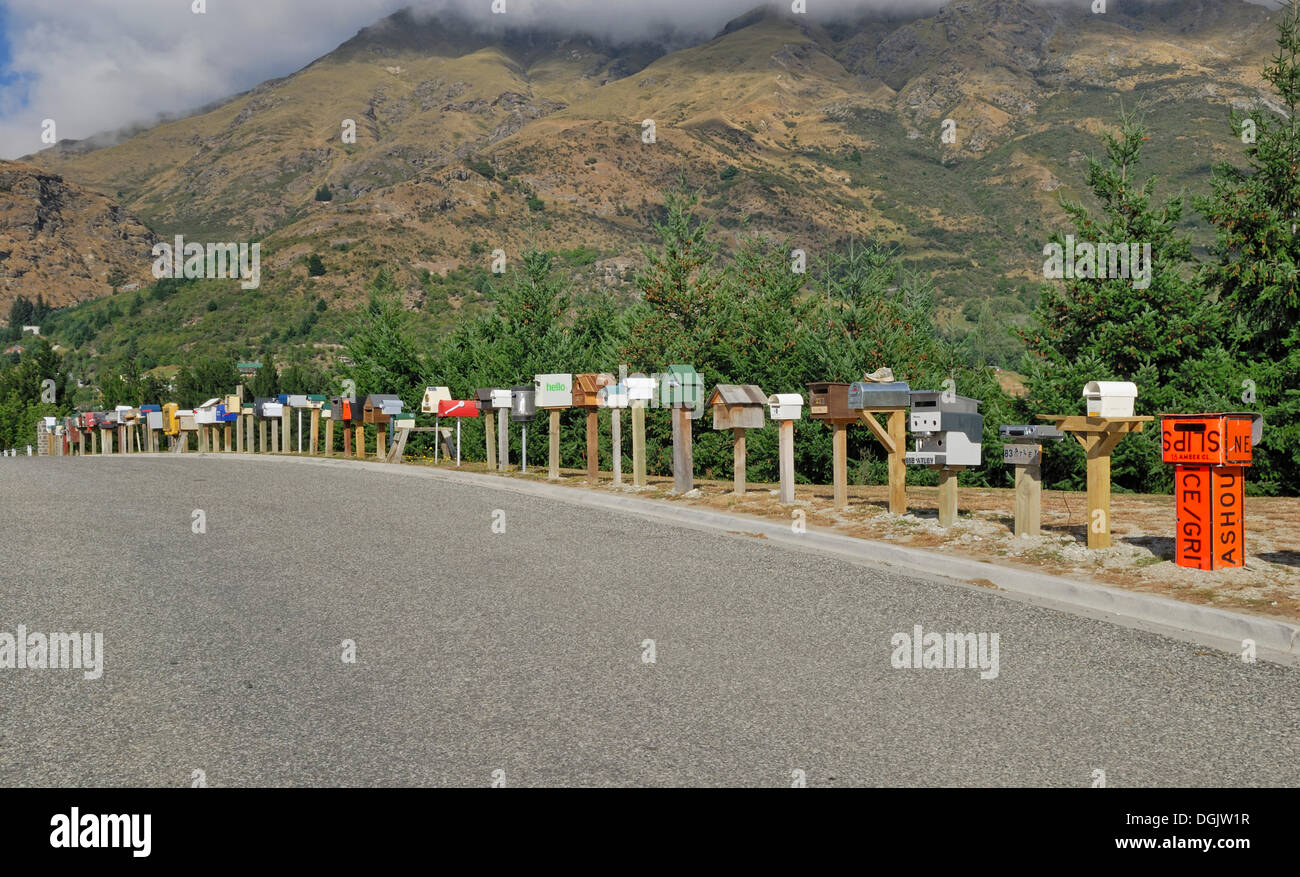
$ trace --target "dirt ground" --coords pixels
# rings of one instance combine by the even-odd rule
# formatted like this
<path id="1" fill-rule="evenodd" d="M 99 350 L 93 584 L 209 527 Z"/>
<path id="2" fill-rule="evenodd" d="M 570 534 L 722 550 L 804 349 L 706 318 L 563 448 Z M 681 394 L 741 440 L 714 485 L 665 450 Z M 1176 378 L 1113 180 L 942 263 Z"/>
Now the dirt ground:
<path id="1" fill-rule="evenodd" d="M 583 471 L 563 469 L 560 484 L 582 489 L 621 490 L 646 498 L 723 510 L 743 515 L 790 521 L 793 507 L 805 510 L 809 529 L 919 547 L 1008 566 L 1033 569 L 1225 609 L 1300 621 L 1300 498 L 1246 498 L 1247 565 L 1243 568 L 1209 572 L 1182 568 L 1173 564 L 1175 520 L 1173 496 L 1112 493 L 1112 548 L 1096 550 L 1086 548 L 1086 499 L 1083 493 L 1044 490 L 1042 502 L 1043 536 L 1018 538 L 1013 535 L 1013 492 L 1009 489 L 960 488 L 958 524 L 946 532 L 937 525 L 937 487 L 907 487 L 908 514 L 889 515 L 886 486 L 849 486 L 849 508 L 836 512 L 830 485 L 798 485 L 795 507 L 780 506 L 775 484 L 750 484 L 744 497 L 733 496 L 731 483 L 695 479 L 696 490 L 684 496 L 671 495 L 672 478 L 651 476 L 645 489 L 636 492 L 626 471 L 622 488 L 614 488 L 611 473 L 602 473 L 599 485 L 589 488 Z M 545 481 L 545 467 L 521 475 L 515 470 L 509 476 Z M 461 470 L 485 472 L 484 464 L 466 464 Z"/>

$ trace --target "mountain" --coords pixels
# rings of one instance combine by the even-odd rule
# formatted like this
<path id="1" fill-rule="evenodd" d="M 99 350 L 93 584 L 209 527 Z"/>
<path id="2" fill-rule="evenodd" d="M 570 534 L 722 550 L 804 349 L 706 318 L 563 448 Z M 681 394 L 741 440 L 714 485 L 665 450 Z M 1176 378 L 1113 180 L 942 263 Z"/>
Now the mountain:
<path id="1" fill-rule="evenodd" d="M 40 296 L 52 307 L 62 307 L 110 294 L 113 281 L 119 286 L 152 283 L 149 258 L 154 238 L 145 225 L 104 196 L 30 164 L 0 160 L 0 313 L 8 314 L 10 304 L 19 294 L 34 301 Z"/>
<path id="2" fill-rule="evenodd" d="M 1020 0 L 959 0 L 924 18 L 862 17 L 829 23 L 761 8 L 730 23 L 715 38 L 695 45 L 618 44 L 571 33 L 503 28 L 485 13 L 481 20 L 403 12 L 374 24 L 311 65 L 199 113 L 152 127 L 109 147 L 62 143 L 29 158 L 32 163 L 112 197 L 164 238 L 263 242 L 263 286 L 283 294 L 353 305 L 378 267 L 392 267 L 410 305 L 443 322 L 482 298 L 467 278 L 499 247 L 512 256 L 531 243 L 580 253 L 588 272 L 635 265 L 666 190 L 680 180 L 696 189 L 730 243 L 740 230 L 786 237 L 813 255 L 847 236 L 892 242 L 935 283 L 953 327 L 962 328 L 961 307 L 999 295 L 1013 316 L 1040 276 L 1042 245 L 1063 220 L 1058 198 L 1080 196 L 1086 158 L 1123 108 L 1143 112 L 1153 135 L 1143 160 L 1166 181 L 1160 193 L 1205 189 L 1209 165 L 1240 154 L 1227 123 L 1228 110 L 1268 100 L 1259 71 L 1273 50 L 1276 13 L 1236 0 L 1201 0 L 1157 5 L 1113 4 L 1107 13 Z M 250 295 L 222 286 L 221 307 Z M 319 255 L 325 275 L 310 278 L 305 261 Z M 956 143 L 940 142 L 946 119 L 955 123 Z M 339 136 L 349 118 L 357 124 L 355 144 Z M 642 141 L 646 120 L 654 121 L 655 143 Z M 1188 229 L 1203 243 L 1207 233 L 1188 218 Z"/>

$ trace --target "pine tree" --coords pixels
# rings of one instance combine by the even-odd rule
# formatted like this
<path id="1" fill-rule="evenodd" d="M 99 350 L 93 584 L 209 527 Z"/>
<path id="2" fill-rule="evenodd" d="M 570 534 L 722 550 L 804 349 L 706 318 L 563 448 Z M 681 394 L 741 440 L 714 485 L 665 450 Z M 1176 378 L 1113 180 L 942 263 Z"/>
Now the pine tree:
<path id="1" fill-rule="evenodd" d="M 1268 492 L 1293 492 L 1300 475 L 1300 302 L 1296 273 L 1300 250 L 1296 237 L 1300 200 L 1300 119 L 1300 2 L 1292 0 L 1283 9 L 1278 25 L 1277 51 L 1262 73 L 1277 95 L 1280 111 L 1267 104 L 1230 117 L 1233 130 L 1244 145 L 1245 166 L 1222 163 L 1214 169 L 1211 195 L 1198 200 L 1196 205 L 1217 230 L 1216 260 L 1203 271 L 1204 281 L 1223 303 L 1231 321 L 1229 335 L 1232 347 L 1244 363 L 1232 382 L 1234 391 L 1242 393 L 1236 408 L 1261 408 L 1267 424 L 1252 474 Z"/>

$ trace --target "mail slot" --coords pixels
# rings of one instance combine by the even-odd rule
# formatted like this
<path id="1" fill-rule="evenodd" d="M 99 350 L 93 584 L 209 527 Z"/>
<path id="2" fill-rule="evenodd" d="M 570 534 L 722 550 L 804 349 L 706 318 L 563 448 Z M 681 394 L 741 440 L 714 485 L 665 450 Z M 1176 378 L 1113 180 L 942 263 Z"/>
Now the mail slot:
<path id="1" fill-rule="evenodd" d="M 767 403 L 767 397 L 757 385 L 738 385 L 722 384 L 716 386 L 709 398 L 708 404 L 713 410 L 713 428 L 718 430 L 737 429 L 761 429 L 765 422 L 764 408 Z"/>
<path id="2" fill-rule="evenodd" d="M 442 386 L 438 387 L 426 387 L 421 404 L 421 412 L 427 414 L 437 414 L 439 403 L 446 400 L 451 400 L 453 397 L 448 387 Z"/>
<path id="3" fill-rule="evenodd" d="M 771 420 L 784 421 L 801 420 L 803 401 L 801 394 L 793 393 L 791 394 L 772 394 L 767 398 Z"/>
<path id="4" fill-rule="evenodd" d="M 1119 382 L 1094 381 L 1086 383 L 1082 394 L 1086 401 L 1087 416 L 1097 418 L 1122 418 L 1133 417 L 1135 401 L 1138 394 L 1136 385 L 1131 382 Z"/>
<path id="5" fill-rule="evenodd" d="M 575 375 L 573 380 L 572 403 L 574 407 L 587 408 L 599 408 L 598 394 L 600 389 L 615 383 L 614 375 L 607 373 L 585 373 Z"/>
<path id="6" fill-rule="evenodd" d="M 534 379 L 535 391 L 535 404 L 537 408 L 561 408 L 570 407 L 573 403 L 573 380 L 571 374 L 560 374 L 537 374 Z"/>
<path id="7" fill-rule="evenodd" d="M 909 385 L 905 382 L 897 382 L 877 383 L 860 381 L 852 383 L 849 387 L 847 406 L 852 411 L 873 410 L 908 407 L 911 400 Z"/>
<path id="8" fill-rule="evenodd" d="M 832 421 L 848 421 L 857 419 L 858 413 L 849 407 L 849 383 L 818 382 L 808 384 L 810 419 Z"/>
<path id="9" fill-rule="evenodd" d="M 363 408 L 363 422 L 370 424 L 387 424 L 392 416 L 402 412 L 402 403 L 400 397 L 392 394 L 370 394 L 366 398 Z"/>
<path id="10" fill-rule="evenodd" d="M 1262 438 L 1263 420 L 1262 415 L 1250 413 L 1227 413 L 1223 414 L 1162 415 L 1162 446 L 1164 462 L 1179 464 L 1220 465 L 1252 465 L 1253 448 Z"/>
<path id="11" fill-rule="evenodd" d="M 524 423 L 534 421 L 536 414 L 536 389 L 532 386 L 523 385 L 511 388 L 512 402 L 510 418 L 512 422 L 520 422 Z"/>
<path id="12" fill-rule="evenodd" d="M 479 413 L 477 403 L 473 400 L 442 400 L 439 404 L 437 413 L 439 417 L 477 417 Z"/>

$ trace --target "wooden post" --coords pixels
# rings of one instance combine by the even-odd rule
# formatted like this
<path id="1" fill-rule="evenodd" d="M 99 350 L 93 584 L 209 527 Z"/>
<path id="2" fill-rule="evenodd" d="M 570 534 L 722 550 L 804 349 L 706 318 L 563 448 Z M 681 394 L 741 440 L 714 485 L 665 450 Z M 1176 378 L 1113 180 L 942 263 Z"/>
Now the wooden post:
<path id="1" fill-rule="evenodd" d="M 906 466 L 905 462 L 906 446 L 906 415 L 903 410 L 889 412 L 887 427 L 894 446 L 888 458 L 889 508 L 891 514 L 902 515 L 906 514 Z"/>
<path id="2" fill-rule="evenodd" d="M 282 447 L 280 432 L 280 427 L 282 420 L 271 420 L 271 451 L 274 453 L 279 453 Z"/>
<path id="3" fill-rule="evenodd" d="M 334 437 L 334 420 L 331 418 L 326 421 L 324 456 L 328 457 L 332 457 L 333 453 Z"/>
<path id="4" fill-rule="evenodd" d="M 586 425 L 587 482 L 592 485 L 598 482 L 599 461 L 598 438 L 599 433 L 598 422 L 598 412 L 595 408 L 587 410 Z"/>
<path id="5" fill-rule="evenodd" d="M 1015 466 L 1015 536 L 1039 536 L 1041 532 L 1041 462 Z"/>
<path id="6" fill-rule="evenodd" d="M 319 408 L 313 408 L 311 412 L 310 440 L 309 455 L 316 456 L 319 440 L 319 432 L 320 416 L 321 412 Z"/>
<path id="7" fill-rule="evenodd" d="M 236 424 L 236 452 L 243 454 L 245 449 L 244 439 L 246 428 L 244 420 L 244 415 L 240 414 Z"/>
<path id="8" fill-rule="evenodd" d="M 496 411 L 497 419 L 497 442 L 498 470 L 504 473 L 508 470 L 509 448 L 508 419 L 508 409 L 498 407 Z"/>
<path id="9" fill-rule="evenodd" d="M 266 419 L 260 419 L 258 423 L 259 439 L 258 448 L 261 453 L 268 453 L 268 423 Z"/>
<path id="10" fill-rule="evenodd" d="M 382 461 L 385 457 L 386 451 L 386 425 L 377 423 L 376 428 L 377 439 L 376 444 L 376 458 Z"/>
<path id="11" fill-rule="evenodd" d="M 357 459 L 365 459 L 365 433 L 363 424 L 357 424 L 354 429 L 355 437 L 355 455 Z"/>
<path id="12" fill-rule="evenodd" d="M 790 420 L 780 420 L 779 425 L 779 463 L 780 485 L 780 503 L 784 505 L 792 504 L 795 500 L 793 442 L 794 430 L 794 422 Z"/>
<path id="13" fill-rule="evenodd" d="M 78 430 L 78 439 L 79 455 L 84 456 L 86 453 L 85 430 Z"/>
<path id="14" fill-rule="evenodd" d="M 637 400 L 632 403 L 632 419 L 633 435 L 632 439 L 633 451 L 633 485 L 638 488 L 646 486 L 645 410 L 645 400 Z"/>
<path id="15" fill-rule="evenodd" d="M 944 467 L 939 469 L 938 506 L 938 519 L 940 527 L 947 528 L 956 524 L 958 504 L 958 474 L 961 467 Z"/>
<path id="16" fill-rule="evenodd" d="M 1104 444 L 1103 435 L 1088 435 L 1088 441 L 1085 446 L 1087 454 L 1087 499 L 1088 511 L 1086 523 L 1088 548 L 1094 549 L 1111 547 L 1110 521 L 1111 468 L 1109 451 L 1104 453 L 1100 450 Z"/>
<path id="17" fill-rule="evenodd" d="M 101 429 L 101 454 L 110 455 L 113 453 L 113 433 L 111 429 Z"/>
<path id="18" fill-rule="evenodd" d="M 746 428 L 733 428 L 733 492 L 738 496 L 744 496 L 746 492 Z"/>
<path id="19" fill-rule="evenodd" d="M 549 409 L 549 461 L 548 480 L 556 480 L 560 478 L 559 470 L 560 454 L 560 409 Z"/>
<path id="20" fill-rule="evenodd" d="M 674 493 L 681 494 L 689 492 L 693 487 L 693 440 L 689 409 L 683 408 L 670 409 L 673 419 L 673 455 Z"/>
<path id="21" fill-rule="evenodd" d="M 611 412 L 612 467 L 613 471 L 613 482 L 615 486 L 622 486 L 621 433 L 621 409 L 613 408 Z"/>
<path id="22" fill-rule="evenodd" d="M 495 443 L 495 436 L 491 416 L 490 409 L 484 413 L 484 418 L 483 423 L 485 435 L 485 461 L 488 471 L 495 471 L 498 467 Z"/>
<path id="23" fill-rule="evenodd" d="M 847 425 L 840 422 L 832 422 L 833 436 L 833 478 L 834 508 L 839 509 L 846 508 L 848 504 L 847 493 Z"/>
<path id="24" fill-rule="evenodd" d="M 123 426 L 118 426 L 117 435 L 119 454 L 125 454 L 129 453 L 129 439 L 127 433 L 127 427 Z"/>
<path id="25" fill-rule="evenodd" d="M 344 446 L 344 457 L 347 458 L 352 456 L 352 443 L 351 439 L 352 433 L 345 423 L 341 426 Z"/>

